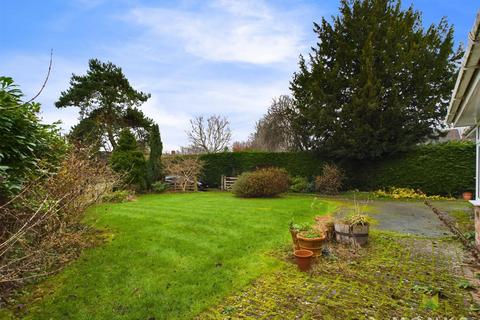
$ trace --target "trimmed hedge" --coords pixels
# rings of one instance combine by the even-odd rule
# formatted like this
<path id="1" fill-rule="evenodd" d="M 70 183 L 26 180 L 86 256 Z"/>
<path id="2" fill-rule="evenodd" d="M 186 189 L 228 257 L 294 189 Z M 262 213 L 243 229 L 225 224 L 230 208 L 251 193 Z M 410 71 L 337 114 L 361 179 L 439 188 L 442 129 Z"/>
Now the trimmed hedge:
<path id="1" fill-rule="evenodd" d="M 465 191 L 473 191 L 475 187 L 475 143 L 469 143 L 450 142 L 441 144 L 419 146 L 409 152 L 380 161 L 365 164 L 359 163 L 357 174 L 353 175 L 354 179 L 351 183 L 353 187 L 364 190 L 370 190 L 384 188 L 392 186 L 419 189 L 430 195 L 458 195 Z"/>
<path id="2" fill-rule="evenodd" d="M 251 171 L 259 168 L 272 167 L 278 167 L 286 169 L 288 173 L 292 176 L 311 177 L 320 174 L 322 166 L 326 159 L 311 152 L 295 153 L 252 152 L 226 152 L 228 153 L 205 154 L 200 157 L 205 163 L 202 178 L 202 182 L 211 187 L 218 187 L 221 180 L 221 175 L 232 176 L 237 176 L 244 172 Z"/>
<path id="3" fill-rule="evenodd" d="M 209 154 L 202 155 L 201 158 L 205 163 L 202 181 L 210 187 L 219 187 L 221 175 L 235 176 L 247 171 L 265 167 L 278 167 L 285 168 L 291 176 L 298 176 L 311 178 L 320 174 L 324 163 L 334 163 L 343 168 L 346 174 L 345 188 L 366 191 L 386 188 L 392 186 L 419 189 L 428 194 L 451 195 L 457 195 L 467 190 L 473 190 L 475 185 L 475 144 L 470 142 L 451 142 L 447 143 L 418 146 L 408 152 L 400 154 L 377 161 L 336 161 L 326 156 L 308 152 L 288 153 L 240 152 Z"/>

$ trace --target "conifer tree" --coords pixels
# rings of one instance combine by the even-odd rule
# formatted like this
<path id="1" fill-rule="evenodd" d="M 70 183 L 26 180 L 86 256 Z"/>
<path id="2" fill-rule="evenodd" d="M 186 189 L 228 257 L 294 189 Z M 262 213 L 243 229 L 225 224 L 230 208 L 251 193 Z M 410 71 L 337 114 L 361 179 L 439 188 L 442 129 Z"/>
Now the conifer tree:
<path id="1" fill-rule="evenodd" d="M 80 123 L 73 127 L 69 136 L 71 140 L 86 143 L 91 143 L 95 146 L 101 145 L 107 150 L 111 148 L 115 149 L 120 131 L 125 128 L 131 128 L 140 140 L 147 140 L 147 133 L 153 121 L 145 116 L 138 107 L 150 98 L 150 94 L 135 90 L 128 81 L 121 68 L 110 62 L 103 63 L 97 59 L 90 59 L 88 72 L 81 76 L 73 74 L 70 81 L 70 89 L 63 91 L 55 104 L 56 108 L 78 107 L 80 111 Z"/>
<path id="2" fill-rule="evenodd" d="M 442 125 L 457 70 L 457 63 L 462 53 L 461 48 L 454 50 L 453 29 L 444 18 L 437 25 L 423 26 L 421 13 L 411 7 L 403 11 L 399 0 L 341 0 L 340 14 L 330 23 L 323 19 L 320 24 L 314 24 L 314 31 L 319 38 L 308 58 L 300 57 L 299 71 L 294 74 L 291 87 L 295 102 L 290 111 L 293 132 L 300 138 L 300 149 L 319 150 L 340 158 L 370 159 L 404 150 L 437 134 Z"/>
<path id="3" fill-rule="evenodd" d="M 162 169 L 161 158 L 163 147 L 160 134 L 159 127 L 156 123 L 151 128 L 149 136 L 149 140 L 150 152 L 149 159 L 147 165 L 147 170 L 148 170 L 147 174 L 149 187 L 150 187 L 152 183 L 159 181 L 162 176 Z"/>
<path id="4" fill-rule="evenodd" d="M 133 187 L 138 190 L 143 190 L 147 187 L 146 172 L 146 162 L 143 154 L 139 149 L 135 137 L 129 129 L 125 129 L 121 131 L 119 138 L 118 144 L 112 153 L 110 160 L 111 167 L 114 171 L 125 174 L 124 183 Z"/>

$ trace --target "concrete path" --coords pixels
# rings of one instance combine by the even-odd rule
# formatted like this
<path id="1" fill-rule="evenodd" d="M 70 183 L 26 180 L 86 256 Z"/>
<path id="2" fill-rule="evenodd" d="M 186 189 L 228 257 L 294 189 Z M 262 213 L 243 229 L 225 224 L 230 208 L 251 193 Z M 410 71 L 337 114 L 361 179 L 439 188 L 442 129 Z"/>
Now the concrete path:
<path id="1" fill-rule="evenodd" d="M 422 201 L 391 201 L 375 200 L 368 204 L 373 209 L 368 212 L 379 223 L 372 227 L 384 230 L 430 237 L 442 237 L 452 235 L 447 228 L 439 219 L 431 209 L 426 206 Z"/>

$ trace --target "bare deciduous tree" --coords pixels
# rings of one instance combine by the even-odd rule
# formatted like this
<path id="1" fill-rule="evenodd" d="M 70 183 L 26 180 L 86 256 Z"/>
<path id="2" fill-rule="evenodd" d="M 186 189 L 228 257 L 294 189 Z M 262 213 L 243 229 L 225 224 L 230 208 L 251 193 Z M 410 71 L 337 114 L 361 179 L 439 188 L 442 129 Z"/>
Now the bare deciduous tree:
<path id="1" fill-rule="evenodd" d="M 182 191 L 186 191 L 189 184 L 193 184 L 195 191 L 197 188 L 197 182 L 203 168 L 203 162 L 196 156 L 188 156 L 180 155 L 178 156 L 165 156 L 162 161 L 165 169 L 165 174 L 175 177 L 175 183 L 181 187 Z"/>
<path id="2" fill-rule="evenodd" d="M 199 150 L 206 153 L 217 153 L 225 150 L 231 139 L 231 132 L 229 122 L 226 117 L 223 117 L 219 115 L 213 115 L 206 119 L 202 116 L 198 116 L 190 120 L 191 128 L 187 133 L 189 139 L 191 144 L 191 148 Z"/>
<path id="3" fill-rule="evenodd" d="M 291 125 L 290 114 L 293 104 L 293 99 L 286 95 L 282 95 L 273 99 L 272 103 L 267 112 L 256 124 L 255 132 L 250 136 L 248 143 L 250 149 L 269 151 L 287 151 L 297 149 L 297 146 Z"/>

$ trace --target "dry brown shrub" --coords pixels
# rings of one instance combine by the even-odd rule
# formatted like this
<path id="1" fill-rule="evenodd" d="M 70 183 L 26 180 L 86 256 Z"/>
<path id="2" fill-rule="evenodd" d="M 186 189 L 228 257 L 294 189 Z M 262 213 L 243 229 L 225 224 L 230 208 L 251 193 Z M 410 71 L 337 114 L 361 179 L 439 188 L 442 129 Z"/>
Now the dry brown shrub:
<path id="1" fill-rule="evenodd" d="M 98 201 L 102 195 L 111 190 L 114 184 L 118 183 L 121 177 L 111 171 L 104 161 L 91 157 L 88 150 L 75 148 L 69 151 L 56 174 L 38 179 L 25 186 L 21 192 L 7 202 L 0 205 L 0 304 L 5 303 L 9 293 L 13 290 L 39 277 L 53 273 L 77 256 L 83 248 L 91 245 L 94 240 L 85 234 L 90 230 L 85 226 L 80 224 L 80 220 L 86 208 Z"/>
<path id="2" fill-rule="evenodd" d="M 344 178 L 344 172 L 340 168 L 333 164 L 324 164 L 322 171 L 322 175 L 316 177 L 315 184 L 315 188 L 317 192 L 324 194 L 330 194 L 328 195 L 338 194 L 341 189 Z"/>
<path id="3" fill-rule="evenodd" d="M 288 191 L 289 185 L 289 175 L 285 169 L 271 167 L 273 168 L 267 168 L 261 169 L 251 172 L 246 172 L 239 176 L 233 187 L 233 192 L 237 197 L 274 197 Z"/>

